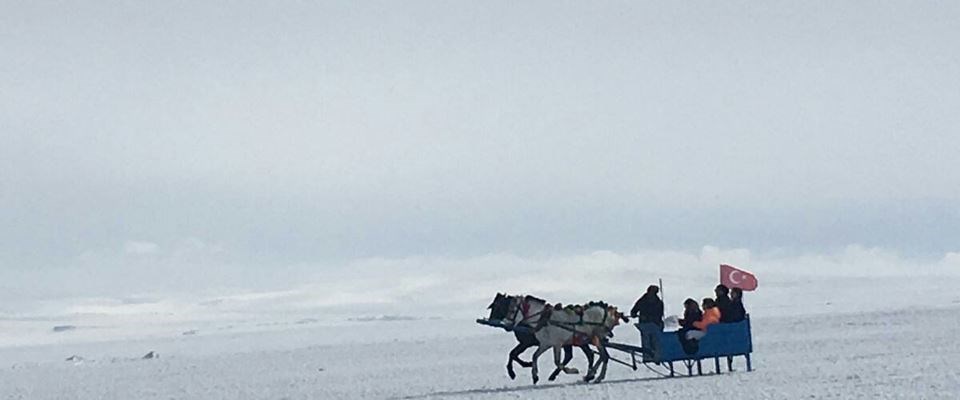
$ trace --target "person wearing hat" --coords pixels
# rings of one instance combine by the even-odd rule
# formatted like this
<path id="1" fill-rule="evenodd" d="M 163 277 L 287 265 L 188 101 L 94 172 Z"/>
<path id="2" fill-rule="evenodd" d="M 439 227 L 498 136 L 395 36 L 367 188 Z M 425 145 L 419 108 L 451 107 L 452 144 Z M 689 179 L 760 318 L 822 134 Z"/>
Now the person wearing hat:
<path id="1" fill-rule="evenodd" d="M 647 289 L 646 293 L 637 301 L 631 311 L 630 315 L 639 321 L 636 325 L 641 332 L 641 342 L 645 348 L 643 358 L 645 362 L 650 361 L 659 362 L 660 354 L 660 343 L 659 338 L 664 326 L 663 318 L 664 310 L 664 304 L 658 295 L 659 291 L 659 287 L 655 285 L 650 285 Z"/>
<path id="2" fill-rule="evenodd" d="M 655 285 L 650 285 L 647 289 L 646 293 L 641 297 L 637 301 L 631 310 L 631 316 L 637 318 L 639 323 L 652 323 L 663 329 L 663 325 L 664 304 L 658 295 L 659 291 L 659 287 Z"/>

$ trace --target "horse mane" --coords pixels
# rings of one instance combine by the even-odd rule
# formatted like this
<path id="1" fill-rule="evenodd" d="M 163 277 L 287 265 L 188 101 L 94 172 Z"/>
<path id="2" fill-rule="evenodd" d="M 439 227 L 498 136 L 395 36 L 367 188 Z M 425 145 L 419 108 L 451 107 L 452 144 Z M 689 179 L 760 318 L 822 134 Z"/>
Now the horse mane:
<path id="1" fill-rule="evenodd" d="M 507 297 L 505 294 L 498 292 L 495 297 L 494 299 L 491 303 L 487 308 L 487 309 L 491 309 L 505 298 Z"/>
<path id="2" fill-rule="evenodd" d="M 523 298 L 527 301 L 533 301 L 538 302 L 544 304 L 546 304 L 546 300 L 538 298 L 534 296 L 530 295 L 527 295 Z"/>
<path id="3" fill-rule="evenodd" d="M 584 306 L 585 308 L 590 307 L 598 306 L 603 308 L 605 309 L 610 306 L 609 305 L 609 304 L 603 301 L 593 301 L 589 302 Z"/>
<path id="4" fill-rule="evenodd" d="M 546 326 L 549 322 L 552 316 L 553 311 L 553 307 L 547 306 L 542 312 L 535 325 L 534 330 L 537 331 Z"/>

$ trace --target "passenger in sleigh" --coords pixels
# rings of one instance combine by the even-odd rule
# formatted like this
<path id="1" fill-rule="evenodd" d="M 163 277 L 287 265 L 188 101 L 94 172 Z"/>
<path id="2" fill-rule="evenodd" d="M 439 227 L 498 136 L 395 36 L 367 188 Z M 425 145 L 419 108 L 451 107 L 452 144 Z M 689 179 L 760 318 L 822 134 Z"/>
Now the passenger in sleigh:
<path id="1" fill-rule="evenodd" d="M 678 321 L 680 325 L 680 329 L 678 332 L 683 336 L 687 331 L 696 330 L 694 323 L 701 321 L 703 315 L 697 302 L 693 298 L 689 298 L 684 301 L 684 317 Z"/>
<path id="2" fill-rule="evenodd" d="M 721 322 L 732 322 L 730 323 L 740 322 L 746 319 L 746 312 L 742 300 L 743 296 L 743 292 L 741 288 L 733 288 L 730 290 L 731 300 L 729 310 L 725 312 L 722 312 L 722 317 Z"/>
<path id="3" fill-rule="evenodd" d="M 702 320 L 703 315 L 697 302 L 693 298 L 689 298 L 684 301 L 684 317 L 679 320 L 680 328 L 677 332 L 677 335 L 682 347 L 686 353 L 691 354 L 696 353 L 698 349 L 698 341 L 689 339 L 687 334 L 698 330 L 694 325 Z"/>
<path id="4" fill-rule="evenodd" d="M 696 303 L 692 298 L 685 301 L 685 318 L 681 323 L 683 327 L 678 332 L 679 339 L 683 348 L 686 353 L 690 354 L 697 353 L 699 346 L 699 340 L 704 337 L 709 326 L 719 323 L 721 317 L 721 313 L 714 300 L 710 298 L 706 298 L 702 300 L 703 310 L 700 320 L 695 320 L 698 309 Z"/>
<path id="5" fill-rule="evenodd" d="M 732 303 L 731 299 L 729 295 L 730 289 L 723 284 L 720 284 L 715 287 L 715 296 L 714 300 L 717 307 L 722 316 L 721 322 L 731 322 L 726 320 L 728 317 Z"/>
<path id="6" fill-rule="evenodd" d="M 702 302 L 703 310 L 703 314 L 700 321 L 693 322 L 693 325 L 698 331 L 691 331 L 687 336 L 688 338 L 699 339 L 703 337 L 708 327 L 721 321 L 722 315 L 721 311 L 714 300 L 710 298 L 704 298 Z M 699 333 L 698 335 L 694 333 Z"/>

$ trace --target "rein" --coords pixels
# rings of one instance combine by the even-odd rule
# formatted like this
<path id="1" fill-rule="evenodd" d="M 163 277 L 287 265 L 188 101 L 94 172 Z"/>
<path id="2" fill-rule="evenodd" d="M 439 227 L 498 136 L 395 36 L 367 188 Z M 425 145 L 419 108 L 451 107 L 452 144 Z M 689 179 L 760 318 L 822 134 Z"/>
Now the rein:
<path id="1" fill-rule="evenodd" d="M 513 327 L 520 325 L 527 324 L 529 319 L 539 316 L 545 312 L 546 306 L 538 312 L 531 314 L 527 314 L 530 308 L 529 301 L 525 298 L 518 300 L 517 305 L 510 316 L 510 320 L 513 321 Z M 519 313 L 523 318 L 518 321 L 516 318 Z"/>

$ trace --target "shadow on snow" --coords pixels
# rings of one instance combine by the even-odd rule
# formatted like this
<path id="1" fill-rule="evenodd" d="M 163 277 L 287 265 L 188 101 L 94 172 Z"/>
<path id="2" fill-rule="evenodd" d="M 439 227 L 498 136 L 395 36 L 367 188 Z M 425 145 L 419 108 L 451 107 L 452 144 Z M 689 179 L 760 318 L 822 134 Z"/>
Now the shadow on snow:
<path id="1" fill-rule="evenodd" d="M 419 395 L 398 397 L 392 399 L 405 400 L 409 400 L 424 399 L 434 397 L 469 395 L 494 394 L 521 392 L 536 390 L 540 390 L 553 389 L 565 387 L 597 385 L 615 385 L 620 384 L 657 381 L 667 379 L 675 379 L 692 378 L 697 376 L 681 376 L 679 375 L 673 378 L 661 377 L 662 376 L 654 377 L 632 378 L 623 379 L 607 380 L 600 383 L 587 383 L 582 381 L 566 383 L 559 383 L 540 385 L 528 385 L 513 387 L 489 388 L 472 389 L 459 391 L 442 391 Z"/>

